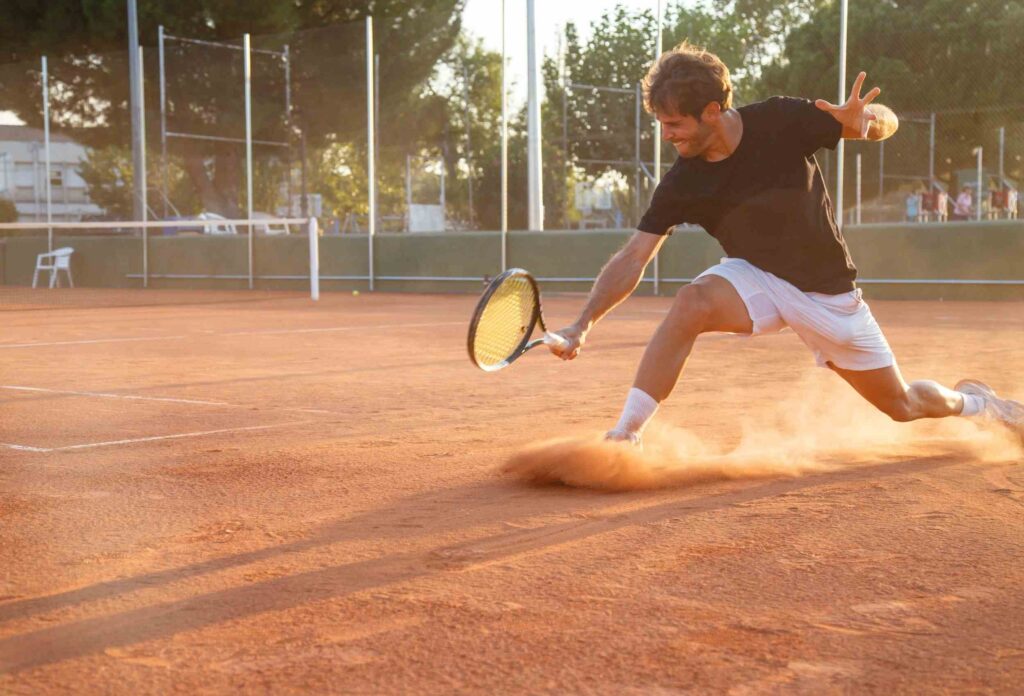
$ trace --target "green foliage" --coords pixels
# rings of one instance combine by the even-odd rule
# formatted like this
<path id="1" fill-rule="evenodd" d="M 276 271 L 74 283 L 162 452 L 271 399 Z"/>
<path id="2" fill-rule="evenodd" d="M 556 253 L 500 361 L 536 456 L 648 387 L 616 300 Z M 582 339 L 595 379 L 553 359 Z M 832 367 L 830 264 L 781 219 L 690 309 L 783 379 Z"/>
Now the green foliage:
<path id="1" fill-rule="evenodd" d="M 9 199 L 5 198 L 0 198 L 0 223 L 18 222 L 18 214 L 15 203 Z"/>
<path id="2" fill-rule="evenodd" d="M 860 70 L 868 73 L 868 85 L 882 88 L 878 101 L 894 109 L 903 118 L 900 130 L 886 145 L 886 169 L 928 179 L 928 117 L 936 112 L 936 177 L 954 184 L 956 169 L 974 167 L 974 147 L 983 146 L 987 154 L 998 151 L 998 127 L 1007 127 L 1006 149 L 1011 153 L 1024 151 L 1024 130 L 1018 126 L 1024 118 L 1024 84 L 1018 79 L 1024 63 L 1021 40 L 1024 35 L 1024 2 L 1000 0 L 890 0 L 886 2 L 858 3 L 851 7 L 848 31 L 848 86 Z M 768 65 L 756 90 L 759 96 L 782 93 L 813 98 L 838 99 L 838 9 L 833 3 L 820 6 L 787 36 L 783 51 Z M 876 171 L 880 149 L 869 143 L 851 143 L 850 154 L 863 153 L 867 172 Z M 1020 159 L 1012 158 L 1007 161 L 1007 173 L 1017 179 L 1023 175 Z M 854 189 L 848 189 L 847 200 L 853 200 Z M 853 177 L 847 177 L 847 186 L 854 186 Z M 926 123 L 914 123 L 915 116 Z"/>
<path id="3" fill-rule="evenodd" d="M 90 199 L 105 211 L 109 219 L 130 219 L 133 211 L 132 201 L 134 176 L 130 149 L 116 146 L 90 148 L 88 155 L 79 166 L 78 171 L 88 187 Z M 167 187 L 170 199 L 181 214 L 186 215 L 201 212 L 201 206 L 190 181 L 185 174 L 179 159 L 175 158 L 169 162 Z M 160 198 L 163 169 L 152 167 L 147 170 L 147 201 L 150 211 L 162 216 L 164 203 Z M 175 211 L 169 210 L 167 215 L 173 215 Z"/>
<path id="4" fill-rule="evenodd" d="M 422 86 L 458 35 L 463 0 L 331 0 L 252 0 L 242 3 L 213 3 L 208 0 L 183 0 L 173 3 L 140 3 L 140 38 L 144 46 L 154 47 L 159 24 L 171 35 L 238 43 L 243 32 L 253 34 L 253 48 L 280 50 L 287 42 L 292 58 L 293 119 L 285 119 L 283 68 L 261 54 L 253 55 L 253 138 L 291 143 L 289 157 L 257 146 L 256 157 L 268 172 L 285 160 L 298 161 L 298 130 L 304 131 L 310 151 L 337 143 L 355 143 L 365 136 L 366 91 L 365 80 L 366 49 L 363 17 L 374 14 L 376 50 L 380 55 L 379 79 L 383 142 L 417 142 L 416 130 L 404 127 L 420 117 Z M 9 69 L 0 69 L 0 109 L 11 110 L 31 126 L 42 123 L 38 55 L 50 57 L 52 119 L 56 130 L 72 131 L 74 139 L 96 149 L 129 146 L 128 78 L 125 3 L 121 0 L 49 0 L 45 3 L 0 3 L 0 35 Z M 240 54 L 225 49 L 190 47 L 168 42 L 168 55 L 168 119 L 176 131 L 240 138 L 244 132 Z M 244 154 L 239 144 L 174 140 L 170 143 L 204 208 L 236 216 L 244 199 Z M 158 147 L 158 112 L 154 50 L 147 53 L 147 117 L 151 151 Z M 265 194 L 276 190 L 280 176 L 262 186 Z"/>

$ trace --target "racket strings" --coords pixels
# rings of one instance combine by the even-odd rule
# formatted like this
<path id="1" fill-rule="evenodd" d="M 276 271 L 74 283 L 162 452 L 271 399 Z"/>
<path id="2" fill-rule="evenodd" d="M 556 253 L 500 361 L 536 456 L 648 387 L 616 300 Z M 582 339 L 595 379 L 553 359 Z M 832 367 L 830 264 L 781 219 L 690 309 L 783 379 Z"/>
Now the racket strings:
<path id="1" fill-rule="evenodd" d="M 519 276 L 511 276 L 500 285 L 489 299 L 482 313 L 476 328 L 473 345 L 474 358 L 481 367 L 493 367 L 509 359 L 517 350 L 528 336 L 531 330 L 535 312 L 536 298 L 532 283 L 526 278 Z"/>

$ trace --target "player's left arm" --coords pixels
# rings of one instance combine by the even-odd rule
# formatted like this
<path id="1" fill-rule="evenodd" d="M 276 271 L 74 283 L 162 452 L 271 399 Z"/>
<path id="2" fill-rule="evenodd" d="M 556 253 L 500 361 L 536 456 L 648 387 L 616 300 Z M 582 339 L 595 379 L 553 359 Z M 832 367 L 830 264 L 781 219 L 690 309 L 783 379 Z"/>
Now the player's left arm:
<path id="1" fill-rule="evenodd" d="M 880 88 L 874 87 L 863 97 L 859 95 L 866 77 L 866 72 L 860 72 L 853 85 L 850 96 L 844 105 L 836 105 L 820 99 L 815 102 L 816 107 L 829 113 L 843 125 L 842 137 L 848 139 L 865 139 L 875 141 L 882 141 L 894 134 L 898 128 L 898 120 L 893 111 L 884 105 L 871 103 L 880 93 Z"/>

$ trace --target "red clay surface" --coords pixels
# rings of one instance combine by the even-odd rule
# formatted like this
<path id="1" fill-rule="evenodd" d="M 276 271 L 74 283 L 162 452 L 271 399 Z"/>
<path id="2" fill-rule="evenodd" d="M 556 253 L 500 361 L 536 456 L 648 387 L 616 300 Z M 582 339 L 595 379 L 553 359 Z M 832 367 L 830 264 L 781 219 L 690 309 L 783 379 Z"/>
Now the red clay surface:
<path id="1" fill-rule="evenodd" d="M 834 468 L 801 476 L 713 481 L 644 492 L 612 493 L 560 486 L 530 486 L 499 473 L 501 465 L 524 446 L 541 438 L 596 434 L 614 423 L 646 340 L 669 305 L 668 298 L 632 298 L 596 329 L 580 360 L 568 364 L 534 353 L 499 374 L 479 373 L 465 357 L 465 329 L 475 296 L 326 295 L 317 305 L 295 293 L 69 293 L 28 295 L 0 312 L 0 693 L 73 693 L 772 693 L 1015 692 L 1024 679 L 1024 478 L 1020 451 L 963 419 L 896 426 L 858 400 L 836 376 L 818 368 L 793 333 L 758 339 L 714 335 L 700 339 L 681 384 L 657 417 L 710 447 L 785 460 Z M 1024 306 L 1016 303 L 872 303 L 908 379 L 979 377 L 1003 392 L 1023 393 Z M 581 297 L 551 297 L 544 303 L 552 326 L 571 318 Z"/>

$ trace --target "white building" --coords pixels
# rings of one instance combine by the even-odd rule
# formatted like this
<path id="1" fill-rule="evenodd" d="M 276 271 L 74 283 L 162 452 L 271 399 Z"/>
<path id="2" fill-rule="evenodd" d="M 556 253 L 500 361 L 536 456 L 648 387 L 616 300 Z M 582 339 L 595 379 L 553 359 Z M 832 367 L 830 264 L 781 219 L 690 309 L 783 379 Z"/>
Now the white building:
<path id="1" fill-rule="evenodd" d="M 14 201 L 19 214 L 19 221 L 46 221 L 46 193 L 44 132 L 40 129 L 17 125 L 0 125 L 0 197 Z M 50 160 L 51 206 L 53 221 L 78 221 L 87 215 L 98 215 L 105 212 L 89 200 L 86 184 L 79 174 L 79 165 L 87 156 L 86 148 L 66 136 L 50 132 Z"/>

